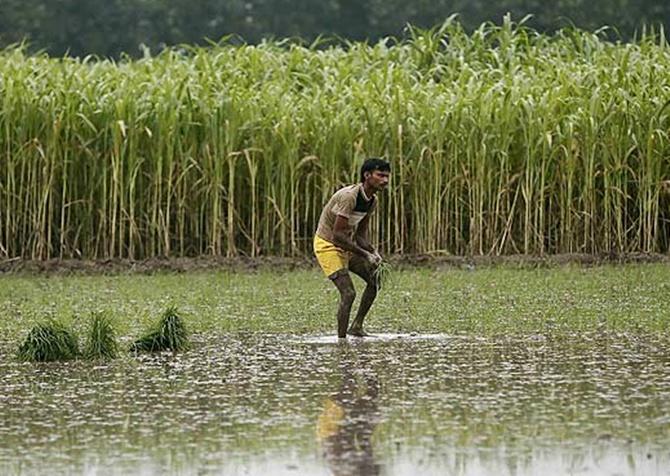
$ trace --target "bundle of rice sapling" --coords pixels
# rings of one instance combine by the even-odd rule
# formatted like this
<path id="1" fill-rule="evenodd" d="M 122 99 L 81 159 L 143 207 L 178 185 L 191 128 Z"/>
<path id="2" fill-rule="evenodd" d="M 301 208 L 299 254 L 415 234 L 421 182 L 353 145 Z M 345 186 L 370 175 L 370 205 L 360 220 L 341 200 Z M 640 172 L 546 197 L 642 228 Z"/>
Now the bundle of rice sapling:
<path id="1" fill-rule="evenodd" d="M 25 340 L 18 349 L 18 358 L 25 361 L 41 362 L 68 360 L 75 358 L 79 355 L 77 337 L 60 322 L 50 321 L 36 325 L 29 333 Z"/>
<path id="2" fill-rule="evenodd" d="M 177 313 L 176 308 L 171 306 L 166 309 L 156 327 L 151 330 L 144 336 L 134 342 L 131 347 L 131 351 L 138 352 L 142 351 L 155 352 L 167 350 L 179 351 L 188 349 L 190 346 L 189 337 L 182 319 Z"/>
<path id="3" fill-rule="evenodd" d="M 94 313 L 91 319 L 89 333 L 84 353 L 85 356 L 90 359 L 115 359 L 118 355 L 118 344 L 116 338 L 116 333 L 111 319 L 106 313 Z"/>
<path id="4" fill-rule="evenodd" d="M 380 290 L 387 285 L 388 285 L 392 271 L 391 265 L 386 262 L 382 261 L 377 267 L 374 272 L 374 277 L 378 290 Z"/>

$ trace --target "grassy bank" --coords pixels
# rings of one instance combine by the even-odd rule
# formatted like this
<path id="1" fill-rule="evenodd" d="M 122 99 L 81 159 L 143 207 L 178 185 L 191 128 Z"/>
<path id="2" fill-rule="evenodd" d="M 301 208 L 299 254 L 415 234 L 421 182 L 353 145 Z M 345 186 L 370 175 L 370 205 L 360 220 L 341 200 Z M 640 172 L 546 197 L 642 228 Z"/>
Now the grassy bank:
<path id="1" fill-rule="evenodd" d="M 418 269 L 395 272 L 388 286 L 381 294 L 367 322 L 371 331 L 404 332 L 408 331 L 483 334 L 539 333 L 560 335 L 602 329 L 641 332 L 667 332 L 670 327 L 667 300 L 670 289 L 670 267 L 663 264 L 587 267 L 569 266 L 546 269 L 517 269 L 509 267 L 466 269 Z M 308 334 L 313 333 L 335 333 L 336 289 L 315 270 L 284 272 L 262 271 L 240 272 L 205 272 L 177 274 L 51 277 L 6 276 L 0 277 L 0 334 L 5 344 L 19 342 L 32 326 L 48 316 L 59 318 L 83 335 L 88 317 L 94 312 L 106 312 L 115 317 L 120 337 L 129 342 L 170 304 L 176 305 L 193 333 L 259 332 Z"/>
<path id="2" fill-rule="evenodd" d="M 373 223 L 374 235 L 384 252 L 445 252 L 457 254 L 664 252 L 670 243 L 667 185 L 670 178 L 667 91 L 670 86 L 670 50 L 664 37 L 647 36 L 635 44 L 613 44 L 590 32 L 563 30 L 550 38 L 509 21 L 500 26 L 484 25 L 469 36 L 452 20 L 430 31 L 415 30 L 410 40 L 352 44 L 347 48 L 269 42 L 256 46 L 219 45 L 211 48 L 182 48 L 141 60 L 116 62 L 30 56 L 19 48 L 0 51 L 0 257 L 142 258 L 160 256 L 295 256 L 308 251 L 322 204 L 337 187 L 356 178 L 356 170 L 365 156 L 384 155 L 393 163 L 392 185 Z"/>

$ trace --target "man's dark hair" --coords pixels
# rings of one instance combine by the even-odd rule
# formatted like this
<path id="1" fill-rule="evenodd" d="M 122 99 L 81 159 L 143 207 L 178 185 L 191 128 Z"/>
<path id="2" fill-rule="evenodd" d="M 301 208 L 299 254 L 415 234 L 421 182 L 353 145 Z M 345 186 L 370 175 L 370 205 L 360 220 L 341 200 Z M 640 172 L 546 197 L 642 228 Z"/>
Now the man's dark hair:
<path id="1" fill-rule="evenodd" d="M 390 163 L 385 160 L 381 158 L 374 157 L 366 159 L 363 163 L 360 170 L 360 181 L 363 182 L 365 181 L 365 172 L 372 172 L 376 170 L 380 171 L 391 172 Z"/>

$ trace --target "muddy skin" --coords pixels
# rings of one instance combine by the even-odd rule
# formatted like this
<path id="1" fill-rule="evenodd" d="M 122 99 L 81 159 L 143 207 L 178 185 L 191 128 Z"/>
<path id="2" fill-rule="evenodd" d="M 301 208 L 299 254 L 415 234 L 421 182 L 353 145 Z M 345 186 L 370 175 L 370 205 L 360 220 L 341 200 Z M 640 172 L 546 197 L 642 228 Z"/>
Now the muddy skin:
<path id="1" fill-rule="evenodd" d="M 366 287 L 361 298 L 361 301 L 352 325 L 348 328 L 351 310 L 356 294 L 354 286 L 348 271 L 343 269 L 335 273 L 331 278 L 333 282 L 340 292 L 340 299 L 337 316 L 338 326 L 338 338 L 346 338 L 347 334 L 358 337 L 364 337 L 370 335 L 363 330 L 364 320 L 368 313 L 377 295 L 377 284 L 374 278 L 374 267 L 367 260 L 355 254 L 351 259 L 349 265 L 349 270 L 358 276 L 366 282 Z"/>
<path id="2" fill-rule="evenodd" d="M 353 327 L 349 329 L 348 334 L 348 335 L 356 337 L 369 337 L 372 335 L 360 328 L 355 328 L 352 326 Z"/>
<path id="3" fill-rule="evenodd" d="M 374 270 L 376 269 L 365 260 L 359 257 L 352 257 L 349 267 L 351 271 L 363 279 L 366 283 L 366 287 L 363 293 L 359 307 L 355 318 L 348 332 L 352 336 L 364 337 L 368 335 L 363 329 L 363 323 L 376 297 L 378 292 L 376 279 L 374 277 Z"/>
<path id="4" fill-rule="evenodd" d="M 330 277 L 340 293 L 340 300 L 337 313 L 338 331 L 338 338 L 346 338 L 350 314 L 353 303 L 356 296 L 356 292 L 348 272 L 345 270 L 340 270 Z"/>

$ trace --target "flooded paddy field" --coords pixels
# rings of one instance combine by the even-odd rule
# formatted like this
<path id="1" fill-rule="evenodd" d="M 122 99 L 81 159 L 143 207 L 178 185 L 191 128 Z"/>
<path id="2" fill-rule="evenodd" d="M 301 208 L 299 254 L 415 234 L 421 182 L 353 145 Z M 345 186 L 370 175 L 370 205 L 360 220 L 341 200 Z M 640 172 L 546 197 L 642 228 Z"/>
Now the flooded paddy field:
<path id="1" fill-rule="evenodd" d="M 376 336 L 339 342 L 333 336 L 335 295 L 317 272 L 217 274 L 213 273 L 146 276 L 51 277 L 7 276 L 0 278 L 0 376 L 0 474 L 356 474 L 550 475 L 577 474 L 670 475 L 670 336 L 667 325 L 670 270 L 659 265 L 617 267 L 544 269 L 416 270 L 397 272 L 393 282 L 374 306 L 368 327 Z M 162 307 L 172 302 L 181 308 L 193 333 L 192 351 L 137 356 L 127 353 L 109 362 L 20 363 L 14 357 L 17 346 L 32 324 L 47 315 L 59 316 L 77 330 L 91 311 L 106 310 L 114 313 L 124 347 Z"/>

